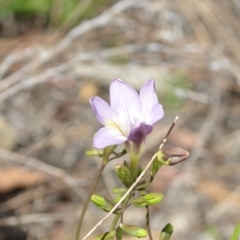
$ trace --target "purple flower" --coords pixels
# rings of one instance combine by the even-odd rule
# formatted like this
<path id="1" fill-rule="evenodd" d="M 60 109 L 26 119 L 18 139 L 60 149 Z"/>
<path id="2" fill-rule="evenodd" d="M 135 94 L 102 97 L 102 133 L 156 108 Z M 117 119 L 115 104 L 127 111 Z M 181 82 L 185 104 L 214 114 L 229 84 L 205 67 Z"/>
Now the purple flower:
<path id="1" fill-rule="evenodd" d="M 130 154 L 138 155 L 141 153 L 142 147 L 146 137 L 152 130 L 154 124 L 164 116 L 162 105 L 158 104 L 158 99 L 155 90 L 155 80 L 148 80 L 142 87 L 139 94 L 129 85 L 119 79 L 115 79 L 110 86 L 110 95 L 111 107 L 109 104 L 99 97 L 95 96 L 90 99 L 90 102 L 96 116 L 100 123 L 104 125 L 96 134 L 93 141 L 93 145 L 98 148 L 103 148 L 110 145 L 116 145 L 121 143 L 125 143 L 126 148 Z"/>

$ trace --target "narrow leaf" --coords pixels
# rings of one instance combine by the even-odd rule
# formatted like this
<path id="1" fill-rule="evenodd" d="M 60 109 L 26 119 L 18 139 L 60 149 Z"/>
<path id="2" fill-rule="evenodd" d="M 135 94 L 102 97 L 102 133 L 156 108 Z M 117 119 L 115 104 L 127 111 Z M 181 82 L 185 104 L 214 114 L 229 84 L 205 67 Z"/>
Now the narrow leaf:
<path id="1" fill-rule="evenodd" d="M 240 233 L 240 222 L 239 222 L 236 227 L 233 233 L 233 235 L 232 235 L 230 240 L 239 240 L 240 238 L 239 239 Z"/>

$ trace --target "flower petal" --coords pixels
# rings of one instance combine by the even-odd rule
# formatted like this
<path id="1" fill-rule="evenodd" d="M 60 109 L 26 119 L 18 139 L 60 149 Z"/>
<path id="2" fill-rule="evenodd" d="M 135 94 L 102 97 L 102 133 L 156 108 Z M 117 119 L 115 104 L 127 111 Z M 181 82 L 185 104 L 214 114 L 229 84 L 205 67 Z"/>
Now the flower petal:
<path id="1" fill-rule="evenodd" d="M 155 82 L 152 78 L 151 80 L 147 81 L 142 87 L 140 91 L 140 98 L 142 106 L 142 111 L 141 120 L 146 123 L 149 124 L 151 123 L 149 121 L 148 123 L 149 116 L 148 118 L 149 113 L 153 110 L 151 109 L 156 106 L 157 103 L 158 105 L 158 98 L 156 94 L 155 86 Z"/>
<path id="2" fill-rule="evenodd" d="M 103 127 L 97 132 L 93 140 L 93 146 L 99 148 L 103 148 L 107 146 L 118 144 L 125 142 L 128 139 L 122 135 L 121 132 L 114 128 L 110 127 Z"/>
<path id="3" fill-rule="evenodd" d="M 137 92 L 129 85 L 125 83 L 121 80 L 120 79 L 116 79 L 111 83 L 110 88 L 111 109 L 115 114 L 119 122 L 126 126 L 131 127 L 131 126 L 136 124 L 141 114 L 141 103 Z"/>
<path id="4" fill-rule="evenodd" d="M 151 110 L 147 116 L 146 115 L 145 121 L 147 124 L 152 125 L 153 125 L 158 121 L 164 117 L 164 112 L 162 106 L 162 105 L 157 103 L 155 106 L 153 106 Z"/>
<path id="5" fill-rule="evenodd" d="M 129 136 L 128 135 L 128 140 L 131 141 L 136 142 L 140 142 L 144 140 L 146 136 L 147 135 L 152 131 L 153 127 L 150 125 L 144 124 L 146 123 L 141 123 L 140 126 L 132 129 Z"/>
<path id="6" fill-rule="evenodd" d="M 114 116 L 110 107 L 108 103 L 101 98 L 96 96 L 95 96 L 90 99 L 90 103 L 96 116 L 100 123 L 101 123 L 106 126 L 107 120 L 112 119 L 114 119 Z"/>

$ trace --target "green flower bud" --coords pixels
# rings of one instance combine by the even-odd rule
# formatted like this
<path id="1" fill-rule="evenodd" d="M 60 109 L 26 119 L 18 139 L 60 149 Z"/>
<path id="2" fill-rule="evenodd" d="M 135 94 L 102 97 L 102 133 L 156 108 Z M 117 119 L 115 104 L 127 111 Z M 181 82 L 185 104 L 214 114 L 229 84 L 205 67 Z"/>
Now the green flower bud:
<path id="1" fill-rule="evenodd" d="M 154 178 L 159 169 L 163 166 L 163 163 L 158 160 L 158 157 L 156 157 L 152 163 L 150 167 L 150 171 L 149 171 L 152 178 Z"/>
<path id="2" fill-rule="evenodd" d="M 112 207 L 113 209 L 113 204 L 102 196 L 100 195 L 92 195 L 91 197 L 91 201 L 97 206 L 103 210 L 108 212 L 111 211 Z"/>
<path id="3" fill-rule="evenodd" d="M 109 161 L 109 156 L 113 153 L 117 146 L 118 145 L 111 145 L 113 146 L 108 146 L 103 149 L 102 159 L 105 164 Z"/>
<path id="4" fill-rule="evenodd" d="M 182 161 L 186 160 L 189 156 L 190 155 L 189 152 L 181 148 L 176 148 L 170 147 L 162 150 L 163 158 L 163 160 L 167 160 L 167 165 L 174 165 Z"/>
<path id="5" fill-rule="evenodd" d="M 112 211 L 110 210 L 114 207 L 113 203 L 104 197 L 100 195 L 92 195 L 91 197 L 91 201 L 97 206 L 101 209 L 107 212 Z M 118 208 L 113 212 L 113 213 L 117 214 L 122 212 L 122 210 Z"/>
<path id="6" fill-rule="evenodd" d="M 147 180 L 141 181 L 139 182 L 136 187 L 137 190 L 145 189 L 151 182 L 151 180 L 149 179 L 145 179 Z"/>
<path id="7" fill-rule="evenodd" d="M 163 194 L 159 193 L 151 193 L 147 194 L 143 196 L 148 205 L 153 205 L 158 203 L 162 201 L 163 197 Z"/>
<path id="8" fill-rule="evenodd" d="M 118 194 L 122 195 L 126 193 L 127 189 L 125 188 L 113 188 L 112 191 L 114 194 Z"/>
<path id="9" fill-rule="evenodd" d="M 132 204 L 136 207 L 144 207 L 148 205 L 147 201 L 144 199 L 144 196 L 141 196 L 137 198 L 133 200 L 132 199 Z"/>
<path id="10" fill-rule="evenodd" d="M 159 193 L 151 193 L 144 195 L 137 198 L 132 201 L 133 205 L 137 207 L 143 207 L 149 205 L 153 205 L 158 203 L 162 201 L 163 197 L 163 194 Z"/>
<path id="11" fill-rule="evenodd" d="M 98 235 L 96 239 L 97 240 L 113 240 L 114 236 L 116 235 L 116 231 L 115 230 L 111 230 L 113 231 L 103 233 Z"/>
<path id="12" fill-rule="evenodd" d="M 87 150 L 86 153 L 87 156 L 100 156 L 101 157 L 103 153 L 103 151 L 101 150 Z"/>
<path id="13" fill-rule="evenodd" d="M 119 196 L 113 199 L 114 204 L 115 203 L 118 203 L 122 197 L 123 196 Z"/>
<path id="14" fill-rule="evenodd" d="M 121 223 L 120 226 L 121 229 L 128 234 L 134 237 L 141 238 L 146 237 L 147 235 L 147 231 L 143 228 L 138 227 L 140 226 L 132 225 L 126 225 Z"/>
<path id="15" fill-rule="evenodd" d="M 165 165 L 169 165 L 168 158 L 168 157 L 164 155 L 162 151 L 164 150 L 162 150 L 158 152 L 157 155 L 157 159 L 161 164 Z"/>
<path id="16" fill-rule="evenodd" d="M 162 231 L 160 235 L 159 240 L 169 240 L 173 232 L 173 227 L 169 222 L 162 230 Z"/>
<path id="17" fill-rule="evenodd" d="M 130 187 L 131 186 L 133 182 L 131 177 L 131 173 L 129 169 L 126 166 L 122 165 L 116 165 L 115 167 L 115 171 L 120 180 L 126 187 Z"/>

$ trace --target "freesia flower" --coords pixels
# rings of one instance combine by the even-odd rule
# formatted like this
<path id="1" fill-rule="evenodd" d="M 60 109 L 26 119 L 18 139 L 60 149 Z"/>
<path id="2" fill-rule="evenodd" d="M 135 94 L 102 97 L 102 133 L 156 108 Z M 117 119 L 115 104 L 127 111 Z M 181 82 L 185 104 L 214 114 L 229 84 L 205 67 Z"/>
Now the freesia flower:
<path id="1" fill-rule="evenodd" d="M 146 82 L 142 87 L 139 94 L 128 84 L 119 79 L 115 79 L 110 86 L 110 99 L 111 105 L 98 96 L 94 96 L 90 100 L 91 105 L 97 118 L 104 126 L 96 134 L 93 140 L 93 145 L 98 148 L 103 148 L 110 145 L 115 145 L 124 143 L 126 148 L 130 155 L 140 156 L 146 137 L 152 130 L 154 124 L 164 116 L 162 105 L 158 103 L 158 100 L 155 89 L 155 82 L 153 79 Z"/>

